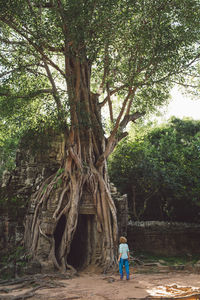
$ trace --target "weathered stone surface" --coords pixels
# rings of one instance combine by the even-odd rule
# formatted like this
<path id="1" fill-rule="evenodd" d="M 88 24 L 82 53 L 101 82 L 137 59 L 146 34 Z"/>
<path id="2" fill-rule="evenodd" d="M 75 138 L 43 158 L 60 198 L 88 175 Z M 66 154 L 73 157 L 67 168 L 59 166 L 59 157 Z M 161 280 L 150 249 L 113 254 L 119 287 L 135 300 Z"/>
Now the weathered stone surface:
<path id="1" fill-rule="evenodd" d="M 26 274 L 31 275 L 36 274 L 41 272 L 41 267 L 40 263 L 37 262 L 39 261 L 33 261 L 29 262 L 25 267 L 24 265 L 23 272 Z"/>
<path id="2" fill-rule="evenodd" d="M 117 211 L 117 215 L 119 232 L 119 236 L 127 236 L 128 215 L 128 204 L 127 195 L 122 195 L 118 192 L 116 187 L 111 183 L 111 193 L 116 206 Z"/>
<path id="3" fill-rule="evenodd" d="M 181 223 L 155 222 L 129 222 L 128 227 L 128 237 L 130 246 L 133 250 L 161 255 L 173 256 L 174 255 L 190 255 L 199 254 L 200 244 L 200 225 L 196 224 Z"/>
<path id="4" fill-rule="evenodd" d="M 199 261 L 194 265 L 194 269 L 195 273 L 200 273 L 200 261 Z"/>
<path id="5" fill-rule="evenodd" d="M 11 178 L 11 173 L 7 170 L 6 169 L 3 173 L 2 178 L 2 187 L 7 187 L 5 186 L 9 185 L 9 182 Z"/>
<path id="6" fill-rule="evenodd" d="M 1 180 L 0 199 L 5 205 L 0 208 L 1 215 L 0 222 L 0 255 L 1 257 L 12 251 L 22 244 L 24 233 L 24 228 L 23 224 L 24 220 L 27 203 L 30 197 L 30 195 L 38 189 L 42 181 L 50 175 L 57 171 L 60 165 L 64 148 L 63 137 L 52 132 L 48 132 L 48 142 L 41 151 L 39 144 L 41 144 L 40 137 L 35 137 L 29 141 L 31 145 L 29 148 L 22 139 L 20 147 L 17 151 L 16 156 L 16 168 L 11 172 L 5 171 Z M 49 224 L 49 219 L 47 222 L 43 223 L 41 227 L 45 234 L 53 233 Z M 18 199 L 20 199 L 20 204 L 23 208 L 18 211 L 15 211 L 15 201 L 17 203 Z M 34 207 L 32 207 L 29 213 L 33 212 Z M 30 273 L 33 268 L 35 266 L 30 266 Z M 7 200 L 9 197 L 10 201 Z M 14 203 L 12 199 L 14 199 Z"/>
<path id="7" fill-rule="evenodd" d="M 96 214 L 96 209 L 94 205 L 95 204 L 89 203 L 85 204 L 84 204 L 80 206 L 79 210 L 79 214 L 93 215 Z"/>
<path id="8" fill-rule="evenodd" d="M 9 250 L 14 249 L 12 248 L 20 244 L 23 238 L 24 228 L 23 226 L 17 225 L 19 224 L 15 221 L 10 220 L 7 216 L 3 216 L 1 217 L 0 218 L 0 252 L 1 256 L 4 255 L 6 255 Z"/>
<path id="9" fill-rule="evenodd" d="M 45 178 L 57 170 L 61 162 L 63 156 L 64 148 L 63 136 L 56 134 L 51 130 L 48 134 L 48 144 L 43 145 L 41 150 L 39 145 L 42 144 L 42 138 L 38 136 L 32 140 L 30 136 L 31 145 L 29 148 L 22 139 L 21 143 L 16 153 L 16 166 L 15 170 L 11 172 L 5 171 L 2 178 L 2 187 L 6 187 L 7 189 L 11 190 L 13 194 L 21 194 L 25 196 L 25 198 L 29 197 L 33 191 L 38 189 L 41 182 Z"/>

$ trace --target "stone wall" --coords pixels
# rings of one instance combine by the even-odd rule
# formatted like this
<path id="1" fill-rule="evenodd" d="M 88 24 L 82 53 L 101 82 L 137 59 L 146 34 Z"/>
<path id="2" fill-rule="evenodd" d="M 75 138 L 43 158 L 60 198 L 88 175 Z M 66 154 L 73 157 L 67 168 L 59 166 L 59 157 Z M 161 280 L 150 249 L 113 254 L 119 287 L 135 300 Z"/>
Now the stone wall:
<path id="1" fill-rule="evenodd" d="M 113 200 L 114 200 L 117 211 L 118 229 L 118 233 L 119 237 L 122 236 L 127 236 L 128 215 L 128 204 L 127 195 L 122 195 L 118 192 L 116 187 L 111 183 L 111 192 Z"/>
<path id="2" fill-rule="evenodd" d="M 128 232 L 127 232 L 129 244 L 131 250 L 139 252 L 146 252 L 159 255 L 168 256 L 188 255 L 189 256 L 199 254 L 200 244 L 200 225 L 196 224 L 180 223 L 173 223 L 152 221 L 150 222 L 129 222 L 128 227 Z"/>
<path id="3" fill-rule="evenodd" d="M 13 250 L 16 246 L 18 246 L 22 244 L 24 229 L 24 227 L 16 221 L 11 220 L 6 216 L 1 216 L 0 219 L 0 253 L 1 257 L 5 255 L 9 252 Z"/>
<path id="4" fill-rule="evenodd" d="M 23 246 L 24 226 L 24 219 L 27 208 L 30 195 L 38 189 L 42 181 L 50 175 L 57 171 L 63 156 L 64 148 L 63 138 L 62 135 L 55 134 L 52 130 L 49 130 L 45 136 L 35 135 L 30 137 L 27 145 L 27 138 L 22 140 L 16 153 L 16 167 L 12 172 L 4 171 L 1 182 L 0 191 L 0 260 L 0 269 L 2 262 L 2 257 L 7 255 L 15 251 L 20 247 Z"/>
<path id="5" fill-rule="evenodd" d="M 52 131 L 48 131 L 45 137 L 45 141 L 43 136 L 39 136 L 41 135 L 30 137 L 30 142 L 22 140 L 16 153 L 16 168 L 12 172 L 4 171 L 2 179 L 2 183 L 1 187 L 6 189 L 13 193 L 11 194 L 24 195 L 26 199 L 28 195 L 28 198 L 32 192 L 39 188 L 39 186 L 43 179 L 46 178 L 57 170 L 63 157 L 64 149 L 63 136 L 56 134 Z"/>

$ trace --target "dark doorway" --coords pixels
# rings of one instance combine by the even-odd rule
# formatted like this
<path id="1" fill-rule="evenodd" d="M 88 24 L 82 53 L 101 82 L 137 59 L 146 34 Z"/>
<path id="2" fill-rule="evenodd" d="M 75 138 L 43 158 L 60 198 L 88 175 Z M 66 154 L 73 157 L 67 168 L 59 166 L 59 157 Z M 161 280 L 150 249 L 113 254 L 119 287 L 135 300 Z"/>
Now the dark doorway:
<path id="1" fill-rule="evenodd" d="M 89 223 L 90 223 L 93 216 L 92 215 L 88 215 L 80 214 L 78 220 L 77 228 L 72 241 L 70 252 L 68 256 L 68 263 L 74 267 L 75 268 L 79 270 L 85 267 L 87 263 L 88 255 L 89 247 L 90 249 L 89 243 L 90 245 L 91 233 Z"/>
<path id="2" fill-rule="evenodd" d="M 58 260 L 59 257 L 58 252 L 59 254 L 59 249 L 62 238 L 64 231 L 66 223 L 66 219 L 65 215 L 62 215 L 59 220 L 56 227 L 54 234 L 55 246 L 55 254 L 56 258 L 60 264 L 59 258 Z"/>

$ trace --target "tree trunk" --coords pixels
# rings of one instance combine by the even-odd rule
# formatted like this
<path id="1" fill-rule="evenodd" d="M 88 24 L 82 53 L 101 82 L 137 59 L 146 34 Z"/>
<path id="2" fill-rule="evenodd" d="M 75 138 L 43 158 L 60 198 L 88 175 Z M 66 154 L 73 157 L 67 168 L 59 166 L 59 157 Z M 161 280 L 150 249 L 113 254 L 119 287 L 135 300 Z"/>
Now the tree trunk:
<path id="1" fill-rule="evenodd" d="M 116 209 L 113 201 L 111 197 L 107 172 L 106 160 L 103 161 L 101 165 L 96 166 L 97 159 L 104 153 L 106 140 L 103 133 L 97 95 L 91 93 L 90 88 L 90 68 L 87 62 L 81 63 L 77 57 L 68 61 L 71 73 L 67 81 L 70 109 L 71 127 L 65 134 L 66 137 L 65 142 L 66 146 L 62 165 L 57 173 L 48 178 L 43 183 L 38 191 L 32 196 L 28 213 L 26 217 L 25 230 L 25 245 L 29 250 L 34 258 L 38 259 L 43 267 L 47 267 L 53 266 L 62 271 L 85 266 L 89 264 L 97 264 L 102 266 L 106 270 L 115 265 L 116 261 L 115 257 L 117 234 L 117 228 Z M 85 207 L 86 214 L 83 212 Z"/>

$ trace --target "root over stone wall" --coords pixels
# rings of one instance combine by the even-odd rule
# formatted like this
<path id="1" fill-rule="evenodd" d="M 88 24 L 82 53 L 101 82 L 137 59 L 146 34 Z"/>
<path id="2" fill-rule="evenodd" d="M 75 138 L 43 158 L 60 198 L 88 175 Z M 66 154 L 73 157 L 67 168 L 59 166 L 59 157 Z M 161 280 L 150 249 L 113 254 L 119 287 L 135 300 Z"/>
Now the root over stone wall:
<path id="1" fill-rule="evenodd" d="M 2 191 L 4 192 L 0 194 L 6 196 L 7 192 L 12 199 L 13 196 L 20 199 L 20 203 L 24 203 L 26 207 L 29 207 L 29 214 L 33 213 L 29 204 L 29 200 L 32 194 L 38 190 L 43 180 L 55 172 L 58 168 L 61 162 L 63 147 L 63 141 L 62 136 L 57 135 L 52 132 L 48 132 L 48 143 L 42 151 L 37 145 L 40 145 L 40 137 L 35 138 L 31 143 L 32 147 L 35 141 L 36 144 L 33 151 L 26 145 L 24 148 L 24 142 L 22 141 L 16 155 L 16 168 L 11 172 L 5 171 L 1 183 L 0 193 Z M 26 210 L 25 208 L 19 215 L 12 216 L 12 214 L 7 212 L 0 209 L 2 217 L 0 220 L 0 239 L 2 246 L 0 250 L 0 256 L 3 250 L 5 253 L 14 246 L 23 245 L 22 241 L 24 233 L 23 221 Z M 117 213 L 119 232 L 120 235 L 126 235 L 127 228 L 128 214 L 127 197 L 118 193 L 116 188 L 111 183 L 111 193 L 118 211 Z M 87 195 L 83 195 L 82 197 L 84 204 L 80 206 L 79 218 L 80 228 L 77 232 L 77 236 L 73 245 L 72 246 L 77 249 L 76 240 L 80 240 L 80 232 L 82 225 L 87 224 L 87 231 L 91 230 L 90 228 L 95 221 L 95 211 L 91 203 L 87 203 Z M 84 244 L 84 240 L 82 243 L 82 248 L 84 247 L 85 258 L 80 258 L 78 262 L 78 267 L 84 267 L 84 264 L 88 264 L 86 252 L 91 250 L 90 243 Z M 42 224 L 42 231 L 49 233 L 48 220 Z M 57 237 L 55 242 L 59 245 L 59 239 L 60 235 L 56 234 Z M 71 261 L 73 262 L 74 258 L 70 257 Z M 58 226 L 63 227 L 59 222 Z M 46 243 L 40 247 L 46 246 Z M 85 234 L 87 237 L 87 233 L 85 230 Z M 96 238 L 94 234 L 94 239 Z"/>

